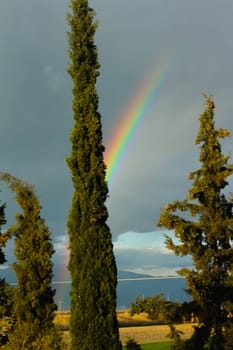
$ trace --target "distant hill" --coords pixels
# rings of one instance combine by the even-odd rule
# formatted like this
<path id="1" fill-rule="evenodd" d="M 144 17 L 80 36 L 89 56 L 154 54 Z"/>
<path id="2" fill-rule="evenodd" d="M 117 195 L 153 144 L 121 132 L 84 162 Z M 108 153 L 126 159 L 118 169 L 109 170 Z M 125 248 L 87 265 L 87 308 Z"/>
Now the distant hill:
<path id="1" fill-rule="evenodd" d="M 128 279 L 133 278 L 131 279 L 138 278 L 150 278 L 154 276 L 149 275 L 136 273 L 128 271 L 122 270 L 118 270 L 118 279 Z"/>
<path id="2" fill-rule="evenodd" d="M 135 301 L 137 296 L 152 296 L 160 293 L 164 293 L 164 296 L 170 300 L 182 302 L 186 301 L 191 299 L 184 291 L 186 287 L 185 279 L 181 278 L 173 279 L 175 278 L 155 279 L 149 279 L 154 276 L 143 274 L 135 273 L 127 271 L 118 270 L 117 300 L 117 305 L 118 309 L 125 309 L 129 308 L 130 303 Z M 55 301 L 58 305 L 58 309 L 69 310 L 69 303 L 70 283 L 65 283 L 63 284 L 54 284 L 53 286 L 56 290 Z M 70 281 L 70 276 L 65 264 L 54 264 L 54 274 L 53 281 L 59 282 L 66 281 Z M 15 275 L 11 268 L 6 269 L 0 269 L 0 278 L 6 278 L 6 282 L 15 283 L 17 280 Z M 139 278 L 150 278 L 147 280 L 136 280 Z"/>
<path id="3" fill-rule="evenodd" d="M 70 275 L 68 271 L 66 266 L 62 264 L 55 264 L 54 267 L 54 274 L 53 281 L 70 280 Z M 153 276 L 145 274 L 141 274 L 128 271 L 118 270 L 118 279 L 124 279 L 145 278 L 149 278 L 153 277 Z"/>

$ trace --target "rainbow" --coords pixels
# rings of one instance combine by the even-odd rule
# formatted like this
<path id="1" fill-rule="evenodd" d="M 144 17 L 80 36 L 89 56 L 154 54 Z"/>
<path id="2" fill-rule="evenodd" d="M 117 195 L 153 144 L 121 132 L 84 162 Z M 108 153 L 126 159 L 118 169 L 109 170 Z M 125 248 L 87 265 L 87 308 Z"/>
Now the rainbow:
<path id="1" fill-rule="evenodd" d="M 105 162 L 107 166 L 106 179 L 110 187 L 119 172 L 133 139 L 139 130 L 142 123 L 150 111 L 152 111 L 155 106 L 160 91 L 170 71 L 171 65 L 174 61 L 170 55 L 170 59 L 164 60 L 162 64 L 155 69 L 150 70 L 134 92 L 130 101 L 123 109 L 119 117 L 116 125 L 113 129 L 113 131 L 108 140 L 104 156 Z M 56 294 L 56 299 L 60 308 L 63 308 L 62 303 L 65 294 L 69 293 L 70 279 L 68 279 L 68 272 L 66 268 L 63 268 L 59 277 L 60 281 L 53 282 L 56 286 L 60 285 Z M 68 248 L 66 251 L 64 260 L 67 261 L 69 253 Z"/>
<path id="2" fill-rule="evenodd" d="M 129 104 L 126 105 L 121 112 L 116 125 L 113 129 L 113 131 L 108 139 L 104 157 L 107 168 L 106 175 L 106 180 L 110 188 L 112 184 L 115 177 L 116 178 L 119 172 L 124 159 L 134 137 L 137 133 L 142 123 L 148 114 L 154 107 L 157 100 L 157 97 L 163 84 L 167 77 L 170 70 L 172 59 L 164 60 L 163 64 L 158 67 L 154 70 L 150 70 L 146 77 L 143 80 L 133 94 Z"/>

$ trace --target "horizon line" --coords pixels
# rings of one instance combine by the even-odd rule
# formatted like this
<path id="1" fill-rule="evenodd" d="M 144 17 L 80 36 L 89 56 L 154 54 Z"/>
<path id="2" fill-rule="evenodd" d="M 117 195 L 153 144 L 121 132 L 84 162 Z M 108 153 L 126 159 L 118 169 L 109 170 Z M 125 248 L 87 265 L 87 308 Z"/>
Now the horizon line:
<path id="1" fill-rule="evenodd" d="M 131 281 L 135 281 L 152 280 L 166 279 L 168 278 L 172 279 L 185 278 L 185 277 L 177 275 L 167 275 L 165 276 L 160 276 L 148 277 L 144 277 L 126 278 L 121 278 L 117 279 L 118 282 Z M 50 283 L 55 284 L 71 284 L 72 281 L 70 280 L 65 280 L 63 281 L 53 281 Z M 11 285 L 17 285 L 17 282 L 7 282 Z"/>
<path id="2" fill-rule="evenodd" d="M 126 278 L 121 278 L 117 279 L 118 282 L 131 281 L 151 280 L 163 279 L 172 278 L 170 279 L 184 278 L 183 276 L 175 275 L 168 275 L 164 276 L 160 276 L 148 277 L 144 277 Z M 66 280 L 62 281 L 52 281 L 52 284 L 70 284 L 71 282 L 71 280 Z"/>

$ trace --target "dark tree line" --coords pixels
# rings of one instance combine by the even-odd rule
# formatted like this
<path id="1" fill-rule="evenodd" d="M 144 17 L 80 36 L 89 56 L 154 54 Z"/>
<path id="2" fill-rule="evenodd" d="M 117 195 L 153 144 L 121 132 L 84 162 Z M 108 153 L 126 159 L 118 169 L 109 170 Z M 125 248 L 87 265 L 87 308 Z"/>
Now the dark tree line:
<path id="1" fill-rule="evenodd" d="M 192 304 L 187 302 L 182 303 L 178 302 L 174 302 L 166 299 L 162 293 L 150 297 L 146 297 L 138 296 L 135 302 L 130 302 L 130 313 L 133 317 L 134 314 L 139 314 L 143 312 L 147 314 L 149 319 L 158 323 L 177 323 L 190 322 L 194 321 L 194 314 Z"/>

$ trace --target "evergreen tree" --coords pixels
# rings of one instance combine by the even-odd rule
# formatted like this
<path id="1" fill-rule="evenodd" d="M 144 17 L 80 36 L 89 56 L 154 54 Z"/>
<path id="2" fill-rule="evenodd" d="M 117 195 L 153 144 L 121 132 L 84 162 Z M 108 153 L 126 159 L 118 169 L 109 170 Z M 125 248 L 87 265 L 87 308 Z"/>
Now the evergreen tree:
<path id="1" fill-rule="evenodd" d="M 98 98 L 95 86 L 100 66 L 97 59 L 97 49 L 94 43 L 94 36 L 97 25 L 93 20 L 95 13 L 90 7 L 87 0 L 71 0 L 70 6 L 72 13 L 68 15 L 68 22 L 70 26 L 69 41 L 69 54 L 71 62 L 68 71 L 73 81 L 73 107 L 74 125 L 70 135 L 72 147 L 71 153 L 67 161 L 71 174 L 74 190 L 73 198 L 68 220 L 68 227 L 70 250 L 69 268 L 72 280 L 71 291 L 71 318 L 70 329 L 72 342 L 71 346 L 72 350 L 110 350 L 118 349 L 119 343 L 119 338 L 116 314 L 116 297 L 117 273 L 110 230 L 106 223 L 108 214 L 105 204 L 108 191 L 105 179 L 106 168 L 103 159 L 103 153 L 101 117 L 98 111 Z"/>
<path id="2" fill-rule="evenodd" d="M 166 246 L 180 256 L 191 255 L 194 265 L 193 269 L 182 269 L 179 273 L 186 278 L 189 293 L 197 303 L 199 311 L 199 320 L 203 327 L 196 328 L 193 338 L 186 343 L 185 349 L 201 349 L 205 348 L 216 349 L 224 349 L 223 340 L 223 326 L 227 319 L 228 314 L 227 307 L 228 303 L 232 302 L 233 296 L 232 278 L 233 256 L 232 242 L 233 234 L 232 204 L 223 192 L 224 188 L 228 185 L 227 179 L 233 172 L 233 164 L 228 164 L 229 156 L 223 156 L 219 139 L 229 136 L 229 130 L 215 129 L 214 116 L 214 103 L 212 98 L 206 96 L 206 108 L 200 118 L 200 127 L 196 140 L 196 144 L 200 145 L 200 154 L 199 158 L 201 165 L 200 169 L 191 172 L 189 177 L 192 182 L 192 186 L 186 199 L 182 201 L 175 201 L 165 207 L 160 216 L 159 225 L 173 230 L 180 243 L 176 245 L 170 237 L 166 236 Z"/>
<path id="3" fill-rule="evenodd" d="M 61 349 L 61 343 L 60 338 L 54 327 L 53 321 L 56 308 L 53 299 L 55 291 L 51 289 L 52 271 L 52 266 L 51 258 L 54 251 L 51 241 L 51 234 L 40 215 L 41 207 L 33 186 L 23 182 L 6 173 L 1 173 L 1 179 L 7 183 L 11 191 L 15 193 L 16 201 L 22 209 L 22 213 L 16 215 L 16 224 L 9 228 L 8 232 L 15 237 L 15 254 L 17 262 L 13 264 L 13 268 L 16 274 L 18 282 L 14 297 L 14 313 L 16 321 L 12 334 L 10 336 L 6 349 L 23 350 L 21 349 L 30 350 Z"/>

